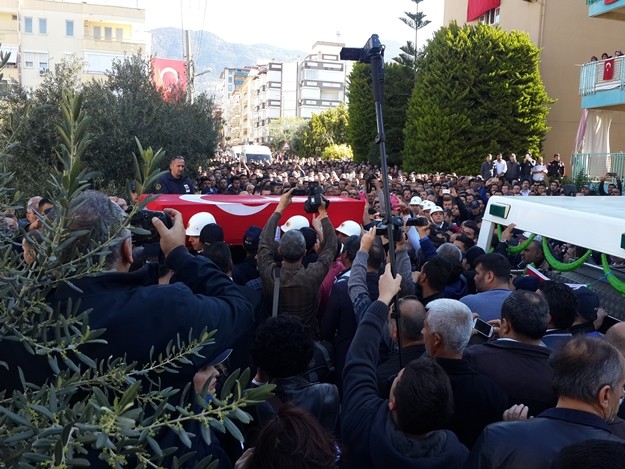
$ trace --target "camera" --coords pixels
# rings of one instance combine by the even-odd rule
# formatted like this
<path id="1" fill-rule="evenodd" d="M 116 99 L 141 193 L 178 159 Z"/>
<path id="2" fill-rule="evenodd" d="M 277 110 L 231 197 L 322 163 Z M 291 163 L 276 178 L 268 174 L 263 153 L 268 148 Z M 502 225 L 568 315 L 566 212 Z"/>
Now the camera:
<path id="1" fill-rule="evenodd" d="M 413 217 L 406 220 L 406 226 L 412 226 L 419 227 L 428 226 L 429 224 L 429 220 L 425 217 Z"/>
<path id="2" fill-rule="evenodd" d="M 400 216 L 391 217 L 390 223 L 392 227 L 394 240 L 396 241 L 401 239 L 403 234 L 403 220 Z M 390 222 L 386 219 L 379 221 L 376 225 L 376 236 L 388 236 L 389 223 Z"/>
<path id="3" fill-rule="evenodd" d="M 304 204 L 304 209 L 306 213 L 317 213 L 319 208 L 324 200 L 325 202 L 326 209 L 329 205 L 329 201 L 323 197 L 324 191 L 317 181 L 310 181 L 308 187 L 306 191 L 307 198 Z"/>
<path id="4" fill-rule="evenodd" d="M 171 217 L 162 211 L 154 211 L 145 209 L 136 212 L 131 218 L 130 223 L 131 227 L 139 228 L 149 232 L 148 234 L 133 233 L 133 240 L 135 245 L 144 245 L 157 242 L 159 241 L 159 236 L 152 222 L 152 218 L 155 217 L 162 221 L 165 226 L 169 229 L 172 228 L 173 224 Z"/>

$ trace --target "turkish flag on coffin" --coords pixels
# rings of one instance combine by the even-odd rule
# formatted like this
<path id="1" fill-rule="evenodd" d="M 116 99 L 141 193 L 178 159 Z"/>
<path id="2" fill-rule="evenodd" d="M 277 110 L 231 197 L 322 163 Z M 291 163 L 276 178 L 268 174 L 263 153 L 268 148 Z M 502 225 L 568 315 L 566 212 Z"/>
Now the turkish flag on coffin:
<path id="1" fill-rule="evenodd" d="M 614 60 L 613 58 L 611 59 L 605 60 L 604 64 L 603 75 L 603 80 L 612 80 L 614 75 Z"/>

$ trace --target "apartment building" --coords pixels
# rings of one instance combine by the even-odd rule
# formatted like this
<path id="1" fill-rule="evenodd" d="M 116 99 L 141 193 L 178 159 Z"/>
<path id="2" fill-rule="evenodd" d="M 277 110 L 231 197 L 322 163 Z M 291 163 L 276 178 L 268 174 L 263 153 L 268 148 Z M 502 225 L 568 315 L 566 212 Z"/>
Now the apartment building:
<path id="1" fill-rule="evenodd" d="M 99 4 L 92 2 L 72 0 L 59 1 L 49 0 L 3 0 L 0 4 L 0 41 L 3 50 L 10 53 L 9 65 L 4 71 L 4 79 L 13 79 L 26 88 L 33 88 L 40 84 L 48 69 L 65 58 L 76 57 L 84 60 L 84 80 L 100 76 L 110 69 L 113 60 L 141 51 L 149 55 L 150 43 L 150 36 L 145 30 L 145 9 Z"/>
<path id="2" fill-rule="evenodd" d="M 593 18 L 589 16 L 589 7 L 586 0 L 444 0 L 444 26 L 453 21 L 462 24 L 474 24 L 481 22 L 498 26 L 504 30 L 521 30 L 527 32 L 531 39 L 541 50 L 541 73 L 548 95 L 555 100 L 548 117 L 548 124 L 551 128 L 544 143 L 543 152 L 548 162 L 554 153 L 560 153 L 565 161 L 570 162 L 570 157 L 576 150 L 576 139 L 582 115 L 579 91 L 581 67 L 594 55 L 599 57 L 604 51 L 612 55 L 618 49 L 625 49 L 624 24 L 615 15 Z M 614 113 L 605 151 L 625 149 L 625 113 Z M 613 5 L 625 6 L 625 0 L 611 0 Z M 594 0 L 601 4 L 610 0 Z"/>
<path id="3" fill-rule="evenodd" d="M 232 145 L 248 143 L 269 143 L 268 126 L 272 120 L 282 117 L 295 117 L 310 118 L 313 114 L 322 112 L 346 102 L 346 80 L 353 66 L 352 62 L 340 61 L 340 50 L 345 44 L 319 41 L 314 44 L 310 54 L 300 61 L 283 63 L 271 61 L 258 66 L 246 68 L 249 72 L 239 87 L 233 86 L 232 94 L 221 93 L 221 107 L 224 111 L 224 131 L 225 141 Z M 231 69 L 225 69 L 220 77 L 222 90 L 228 90 Z"/>

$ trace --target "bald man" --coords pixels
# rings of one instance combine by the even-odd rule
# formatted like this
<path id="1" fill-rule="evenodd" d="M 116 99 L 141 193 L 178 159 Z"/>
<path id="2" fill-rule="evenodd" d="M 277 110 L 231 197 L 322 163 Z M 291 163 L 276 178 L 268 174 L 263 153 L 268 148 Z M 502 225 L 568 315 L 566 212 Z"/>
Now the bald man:
<path id="1" fill-rule="evenodd" d="M 425 353 L 425 347 L 422 333 L 426 312 L 424 305 L 420 302 L 416 296 L 405 296 L 399 300 L 401 340 L 403 364 L 405 365 L 411 361 L 420 357 Z M 378 394 L 384 398 L 388 398 L 393 380 L 401 369 L 399 362 L 399 351 L 397 349 L 389 355 L 388 359 L 379 365 L 376 370 L 378 385 Z M 398 341 L 398 333 L 396 321 L 390 309 L 387 317 L 388 325 L 391 338 L 396 345 Z"/>

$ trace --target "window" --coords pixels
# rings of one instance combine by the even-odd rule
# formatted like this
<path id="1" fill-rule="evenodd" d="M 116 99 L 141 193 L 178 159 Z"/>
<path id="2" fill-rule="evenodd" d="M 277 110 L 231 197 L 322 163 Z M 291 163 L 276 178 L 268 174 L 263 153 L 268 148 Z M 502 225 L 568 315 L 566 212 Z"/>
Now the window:
<path id="1" fill-rule="evenodd" d="M 105 27 L 104 30 L 104 36 L 105 40 L 110 41 L 112 40 L 112 28 L 110 27 Z"/>
<path id="2" fill-rule="evenodd" d="M 66 20 L 65 24 L 66 26 L 66 36 L 71 37 L 75 36 L 74 35 L 74 21 L 72 20 Z"/>
<path id="3" fill-rule="evenodd" d="M 494 25 L 499 24 L 500 18 L 500 8 L 495 8 L 486 12 L 479 18 L 479 22 L 490 25 Z"/>
<path id="4" fill-rule="evenodd" d="M 35 54 L 30 52 L 24 52 L 23 56 L 24 58 L 24 68 L 28 68 L 30 69 L 34 68 L 34 66 Z"/>
<path id="5" fill-rule="evenodd" d="M 38 56 L 38 64 L 39 70 L 42 74 L 48 70 L 48 54 L 46 53 L 40 53 L 42 54 L 37 54 Z"/>
<path id="6" fill-rule="evenodd" d="M 47 34 L 47 19 L 45 18 L 39 18 L 39 34 Z"/>
<path id="7" fill-rule="evenodd" d="M 24 20 L 24 32 L 27 33 L 33 33 L 33 18 L 31 17 L 25 17 Z"/>
<path id="8" fill-rule="evenodd" d="M 101 27 L 99 26 L 94 26 L 93 33 L 94 39 L 99 40 L 101 37 Z"/>
<path id="9" fill-rule="evenodd" d="M 120 41 L 119 42 L 123 41 L 123 28 L 116 28 L 115 33 L 116 41 Z"/>

